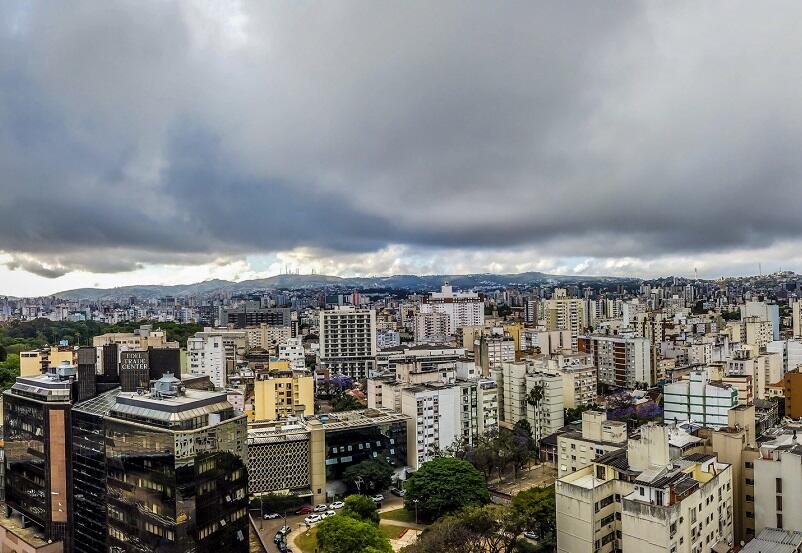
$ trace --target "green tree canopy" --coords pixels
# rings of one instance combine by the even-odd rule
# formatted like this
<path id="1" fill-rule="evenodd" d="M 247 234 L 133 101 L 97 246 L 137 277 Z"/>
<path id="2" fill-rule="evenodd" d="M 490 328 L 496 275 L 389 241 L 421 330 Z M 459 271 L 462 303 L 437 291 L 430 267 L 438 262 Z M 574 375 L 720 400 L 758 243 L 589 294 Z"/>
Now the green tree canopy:
<path id="1" fill-rule="evenodd" d="M 317 542 L 321 553 L 363 553 L 367 550 L 379 553 L 391 553 L 392 549 L 387 539 L 377 526 L 348 516 L 337 515 L 323 520 L 317 527 Z"/>
<path id="2" fill-rule="evenodd" d="M 379 521 L 379 514 L 375 503 L 370 497 L 363 495 L 350 495 L 344 500 L 345 505 L 342 511 L 343 515 L 359 520 L 372 523 L 378 525 Z"/>
<path id="3" fill-rule="evenodd" d="M 393 468 L 384 458 L 377 458 L 375 459 L 367 459 L 350 467 L 344 471 L 342 479 L 351 490 L 362 491 L 379 491 L 387 489 L 391 485 L 394 472 Z M 362 483 L 358 487 L 356 483 L 360 478 Z"/>
<path id="4" fill-rule="evenodd" d="M 489 502 L 489 495 L 483 475 L 467 461 L 451 457 L 439 457 L 422 465 L 419 470 L 410 477 L 405 486 L 405 507 L 409 510 L 414 509 L 416 499 L 419 514 L 424 518 L 430 520 L 455 512 L 469 505 L 482 505 Z"/>

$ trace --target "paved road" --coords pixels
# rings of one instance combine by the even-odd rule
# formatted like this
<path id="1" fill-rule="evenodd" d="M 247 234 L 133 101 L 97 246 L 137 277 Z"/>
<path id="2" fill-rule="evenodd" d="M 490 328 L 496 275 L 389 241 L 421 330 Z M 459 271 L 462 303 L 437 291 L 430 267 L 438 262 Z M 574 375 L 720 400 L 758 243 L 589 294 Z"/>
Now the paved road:
<path id="1" fill-rule="evenodd" d="M 280 551 L 273 540 L 279 528 L 283 526 L 285 522 L 284 518 L 269 520 L 260 520 L 260 514 L 257 510 L 253 515 L 256 522 L 256 527 L 264 541 L 267 545 L 268 553 L 277 553 Z M 293 551 L 292 543 L 294 539 L 299 533 L 301 528 L 305 528 L 303 521 L 306 515 L 297 515 L 291 514 L 286 517 L 286 524 L 293 529 L 287 537 L 287 543 Z"/>

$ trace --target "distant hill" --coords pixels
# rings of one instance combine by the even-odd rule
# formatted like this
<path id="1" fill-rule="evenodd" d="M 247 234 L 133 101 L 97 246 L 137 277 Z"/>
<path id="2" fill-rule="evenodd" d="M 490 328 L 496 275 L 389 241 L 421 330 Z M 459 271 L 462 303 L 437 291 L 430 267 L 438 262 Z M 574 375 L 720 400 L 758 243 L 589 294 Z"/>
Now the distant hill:
<path id="1" fill-rule="evenodd" d="M 235 282 L 223 280 L 211 280 L 193 284 L 165 286 L 157 285 L 138 285 L 105 289 L 85 288 L 63 291 L 53 295 L 64 299 L 113 300 L 133 296 L 144 299 L 172 296 L 205 295 L 220 292 L 241 292 L 282 289 L 294 290 L 332 288 L 354 288 L 366 291 L 385 288 L 419 291 L 436 290 L 447 280 L 456 288 L 495 287 L 493 286 L 587 283 L 599 283 L 620 284 L 640 282 L 640 279 L 614 277 L 551 275 L 538 272 L 527 272 L 515 274 L 494 274 L 490 273 L 459 275 L 395 275 L 383 277 L 339 277 L 335 276 L 284 274 L 267 278 Z"/>

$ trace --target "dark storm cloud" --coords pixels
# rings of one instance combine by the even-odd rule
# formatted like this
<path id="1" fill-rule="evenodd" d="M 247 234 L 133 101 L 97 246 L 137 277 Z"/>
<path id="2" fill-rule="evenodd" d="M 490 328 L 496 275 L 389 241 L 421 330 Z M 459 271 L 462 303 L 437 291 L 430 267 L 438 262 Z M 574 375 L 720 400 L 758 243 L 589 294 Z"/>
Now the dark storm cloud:
<path id="1" fill-rule="evenodd" d="M 12 253 L 12 266 L 53 277 L 75 269 L 115 273 L 155 262 L 203 263 L 222 257 L 307 247 L 330 251 L 370 252 L 392 243 L 434 248 L 474 248 L 535 245 L 542 251 L 565 256 L 650 256 L 764 246 L 801 235 L 802 115 L 797 57 L 802 41 L 794 23 L 802 16 L 800 3 L 786 3 L 771 10 L 749 3 L 446 3 L 339 2 L 202 6 L 197 3 L 2 4 L 0 18 L 0 250 Z"/>

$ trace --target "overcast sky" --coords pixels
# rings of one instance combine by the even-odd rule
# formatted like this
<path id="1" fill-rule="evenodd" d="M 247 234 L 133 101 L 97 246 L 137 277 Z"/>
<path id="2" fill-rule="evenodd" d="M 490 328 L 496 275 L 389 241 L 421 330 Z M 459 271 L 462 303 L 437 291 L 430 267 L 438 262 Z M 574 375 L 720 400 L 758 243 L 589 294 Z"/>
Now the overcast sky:
<path id="1" fill-rule="evenodd" d="M 757 270 L 802 269 L 802 2 L 713 2 L 346 2 L 0 2 L 0 293 L 31 296 L 81 286 L 192 282 L 212 278 L 244 279 L 275 274 L 287 267 L 338 275 L 540 271 L 638 276 L 755 274 Z"/>

